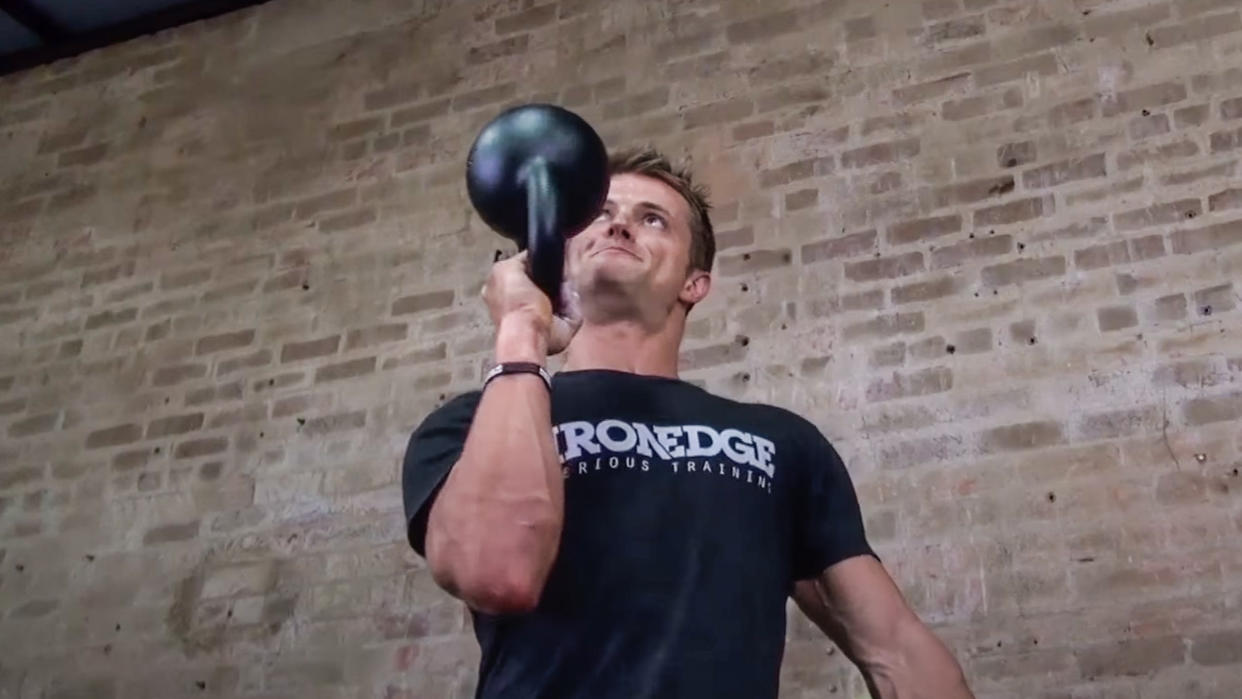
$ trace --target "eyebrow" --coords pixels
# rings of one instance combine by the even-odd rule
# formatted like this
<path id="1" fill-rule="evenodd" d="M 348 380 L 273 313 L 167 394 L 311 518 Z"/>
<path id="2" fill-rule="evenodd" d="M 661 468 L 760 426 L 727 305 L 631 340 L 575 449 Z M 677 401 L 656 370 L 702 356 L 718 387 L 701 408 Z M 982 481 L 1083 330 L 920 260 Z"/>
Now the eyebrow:
<path id="1" fill-rule="evenodd" d="M 650 209 L 660 213 L 670 219 L 673 218 L 672 214 L 665 208 L 653 202 L 645 201 L 641 201 L 636 204 L 635 208 L 640 209 Z M 610 205 L 615 206 L 616 204 L 615 200 L 611 199 L 607 199 L 604 205 Z"/>

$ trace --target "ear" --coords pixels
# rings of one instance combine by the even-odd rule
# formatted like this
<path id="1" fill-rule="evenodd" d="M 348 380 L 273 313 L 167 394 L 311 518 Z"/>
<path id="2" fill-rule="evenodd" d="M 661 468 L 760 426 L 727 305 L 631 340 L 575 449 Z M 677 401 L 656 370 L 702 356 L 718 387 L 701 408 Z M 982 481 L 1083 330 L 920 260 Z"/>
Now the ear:
<path id="1" fill-rule="evenodd" d="M 689 272 L 679 295 L 680 301 L 691 306 L 698 304 L 708 295 L 711 287 L 711 277 L 710 273 L 698 269 L 694 269 Z"/>

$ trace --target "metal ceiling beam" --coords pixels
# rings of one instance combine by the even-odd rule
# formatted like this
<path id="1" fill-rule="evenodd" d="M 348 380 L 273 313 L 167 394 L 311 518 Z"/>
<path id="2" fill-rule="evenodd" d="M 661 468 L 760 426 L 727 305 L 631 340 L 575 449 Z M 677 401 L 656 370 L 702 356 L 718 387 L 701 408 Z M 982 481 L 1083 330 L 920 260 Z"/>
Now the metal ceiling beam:
<path id="1" fill-rule="evenodd" d="M 108 45 L 120 43 L 163 30 L 228 13 L 264 3 L 269 0 L 190 0 L 127 21 L 78 34 L 65 33 L 60 40 L 40 46 L 6 55 L 0 55 L 0 76 L 16 72 L 79 54 Z M 8 6 L 25 0 L 0 0 L 0 9 L 8 10 Z"/>
<path id="2" fill-rule="evenodd" d="M 45 43 L 53 43 L 61 40 L 70 33 L 51 17 L 26 0 L 0 0 L 0 10 L 7 14 L 13 19 L 36 35 Z"/>

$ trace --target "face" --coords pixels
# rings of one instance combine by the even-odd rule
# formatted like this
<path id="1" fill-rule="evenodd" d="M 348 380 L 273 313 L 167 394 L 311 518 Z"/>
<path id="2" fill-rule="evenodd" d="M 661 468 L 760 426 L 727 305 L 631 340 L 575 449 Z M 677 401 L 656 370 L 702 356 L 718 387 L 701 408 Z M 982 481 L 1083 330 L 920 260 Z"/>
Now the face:
<path id="1" fill-rule="evenodd" d="M 592 296 L 625 296 L 645 305 L 673 307 L 679 299 L 696 304 L 706 292 L 704 281 L 695 281 L 702 273 L 687 274 L 691 239 L 689 206 L 677 191 L 657 179 L 634 174 L 622 174 L 613 177 L 604 210 L 585 230 L 570 240 L 567 257 L 568 274 L 575 282 L 584 301 L 589 303 Z"/>

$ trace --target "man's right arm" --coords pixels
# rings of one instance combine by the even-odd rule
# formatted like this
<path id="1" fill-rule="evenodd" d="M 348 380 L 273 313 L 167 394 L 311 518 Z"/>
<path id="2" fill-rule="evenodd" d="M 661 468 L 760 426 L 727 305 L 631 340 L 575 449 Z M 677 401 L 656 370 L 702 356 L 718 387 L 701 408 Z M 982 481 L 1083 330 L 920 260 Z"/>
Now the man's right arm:
<path id="1" fill-rule="evenodd" d="M 506 374 L 492 380 L 482 394 L 460 455 L 430 508 L 425 539 L 426 555 L 433 577 L 439 586 L 480 612 L 496 614 L 528 612 L 536 606 L 558 550 L 562 526 L 564 493 L 559 458 L 552 430 L 549 389 L 540 377 L 532 374 Z M 485 293 L 497 328 L 495 354 L 496 362 L 533 362 L 544 365 L 549 354 L 550 308 L 527 312 L 531 304 L 538 305 L 544 298 L 526 278 L 519 259 L 498 263 Z"/>

